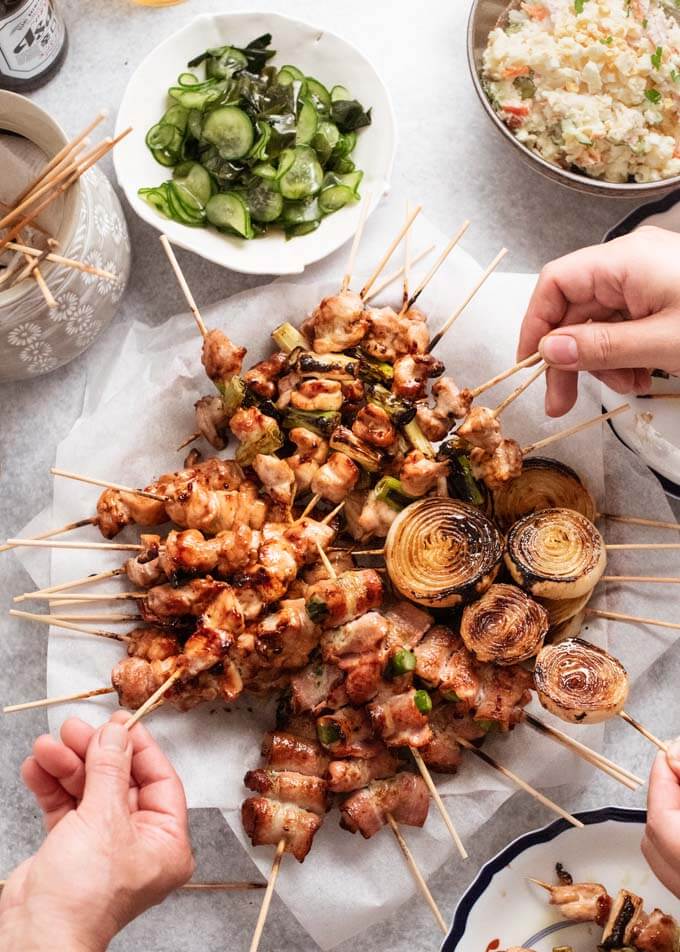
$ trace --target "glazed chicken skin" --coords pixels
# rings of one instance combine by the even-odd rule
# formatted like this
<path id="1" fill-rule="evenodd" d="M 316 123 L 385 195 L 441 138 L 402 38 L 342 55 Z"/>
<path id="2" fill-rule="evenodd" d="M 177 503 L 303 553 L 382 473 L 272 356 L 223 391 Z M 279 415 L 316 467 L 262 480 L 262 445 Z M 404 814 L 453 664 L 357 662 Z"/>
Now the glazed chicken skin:
<path id="1" fill-rule="evenodd" d="M 289 435 L 290 440 L 296 447 L 296 452 L 286 458 L 287 464 L 293 472 L 298 493 L 301 494 L 310 489 L 313 479 L 320 468 L 326 461 L 329 451 L 329 443 L 319 435 L 310 430 L 299 427 L 290 430 Z"/>
<path id="2" fill-rule="evenodd" d="M 550 905 L 557 907 L 561 915 L 566 919 L 577 922 L 594 922 L 601 926 L 605 925 L 611 909 L 611 900 L 604 886 L 594 883 L 566 883 L 550 887 Z"/>
<path id="3" fill-rule="evenodd" d="M 319 467 L 311 479 L 310 488 L 312 492 L 333 503 L 338 504 L 353 490 L 359 479 L 360 473 L 359 467 L 347 456 L 341 452 L 333 452 L 324 464 Z"/>
<path id="4" fill-rule="evenodd" d="M 429 335 L 423 314 L 414 309 L 406 314 L 398 315 L 391 307 L 375 308 L 367 308 L 369 324 L 367 332 L 362 344 L 362 349 L 371 356 L 379 360 L 392 364 L 400 357 L 409 354 L 424 354 L 429 344 Z"/>
<path id="5" fill-rule="evenodd" d="M 348 793 L 366 786 L 372 781 L 393 776 L 397 771 L 399 762 L 386 747 L 380 747 L 372 758 L 345 758 L 332 760 L 328 767 L 328 788 L 331 793 Z"/>
<path id="6" fill-rule="evenodd" d="M 424 825 L 429 809 L 429 793 L 423 778 L 408 772 L 401 772 L 390 778 L 372 781 L 364 788 L 348 796 L 340 806 L 341 826 L 352 833 L 360 832 L 363 837 L 367 839 L 375 835 L 387 822 L 388 812 L 398 823 L 419 827 Z"/>
<path id="7" fill-rule="evenodd" d="M 442 375 L 444 371 L 444 365 L 439 359 L 429 354 L 410 354 L 399 358 L 395 363 L 392 390 L 395 395 L 411 400 L 418 400 L 425 397 L 428 380 Z"/>
<path id="8" fill-rule="evenodd" d="M 452 378 L 444 375 L 433 383 L 431 393 L 435 401 L 434 407 L 425 402 L 419 403 L 416 414 L 416 419 L 425 436 L 432 442 L 438 442 L 444 439 L 457 419 L 461 419 L 467 416 L 473 399 L 471 391 L 466 388 L 459 390 Z"/>
<path id="9" fill-rule="evenodd" d="M 481 449 L 490 455 L 502 444 L 502 437 L 500 423 L 492 410 L 483 406 L 476 406 L 471 408 L 464 420 L 457 429 L 457 435 L 466 441 L 470 445 Z"/>
<path id="10" fill-rule="evenodd" d="M 310 587 L 306 601 L 307 611 L 311 618 L 325 629 L 338 627 L 347 623 L 371 610 L 379 607 L 382 601 L 384 588 L 380 575 L 372 569 L 344 572 L 335 579 L 321 580 Z"/>
<path id="11" fill-rule="evenodd" d="M 406 690 L 392 693 L 392 685 L 380 691 L 375 700 L 368 705 L 367 709 L 373 730 L 388 747 L 404 747 L 420 748 L 431 742 L 432 735 L 427 714 L 421 711 L 417 703 L 417 691 L 411 687 Z"/>
<path id="12" fill-rule="evenodd" d="M 259 362 L 242 375 L 248 389 L 264 399 L 273 400 L 277 397 L 279 378 L 284 375 L 288 365 L 288 355 L 282 352 L 276 352 L 270 357 Z"/>
<path id="13" fill-rule="evenodd" d="M 303 333 L 310 333 L 313 339 L 312 346 L 314 351 L 319 354 L 341 352 L 357 345 L 366 334 L 369 324 L 363 299 L 349 289 L 323 299 L 303 326 Z"/>
<path id="14" fill-rule="evenodd" d="M 219 389 L 234 377 L 241 373 L 243 361 L 247 352 L 246 348 L 235 346 L 227 335 L 219 329 L 213 329 L 208 332 L 204 338 L 202 352 L 202 361 L 206 374 L 215 384 Z"/>
<path id="15" fill-rule="evenodd" d="M 437 462 L 419 450 L 413 449 L 407 453 L 402 462 L 399 471 L 399 478 L 405 493 L 414 497 L 424 496 L 434 488 L 440 478 L 447 475 L 449 467 L 447 462 Z"/>
<path id="16" fill-rule="evenodd" d="M 370 403 L 360 409 L 352 425 L 352 431 L 357 438 L 371 445 L 382 449 L 392 446 L 397 437 L 397 432 L 386 411 L 377 405 Z"/>
<path id="17" fill-rule="evenodd" d="M 296 478 L 287 461 L 276 456 L 268 454 L 257 454 L 252 463 L 252 467 L 266 492 L 274 502 L 287 509 L 291 507 L 295 494 Z"/>
<path id="18" fill-rule="evenodd" d="M 429 719 L 431 738 L 428 744 L 420 748 L 422 758 L 431 771 L 455 775 L 461 763 L 463 750 L 458 742 L 458 737 L 473 742 L 482 741 L 487 733 L 470 717 L 456 715 L 455 704 L 441 703 L 434 708 Z"/>
<path id="19" fill-rule="evenodd" d="M 521 448 L 517 442 L 511 439 L 503 439 L 500 444 L 492 453 L 488 453 L 479 447 L 473 447 L 470 453 L 470 462 L 473 475 L 476 479 L 483 481 L 490 489 L 499 488 L 505 483 L 517 478 L 522 473 L 523 456 Z"/>

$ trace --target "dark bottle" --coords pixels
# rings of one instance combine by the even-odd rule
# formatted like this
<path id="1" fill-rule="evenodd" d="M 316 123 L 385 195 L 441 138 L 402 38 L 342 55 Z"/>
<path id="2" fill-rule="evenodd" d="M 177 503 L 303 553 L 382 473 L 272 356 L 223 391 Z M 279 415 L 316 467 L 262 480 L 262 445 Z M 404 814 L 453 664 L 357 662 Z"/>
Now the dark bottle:
<path id="1" fill-rule="evenodd" d="M 0 0 L 0 87 L 24 93 L 37 88 L 47 82 L 60 68 L 66 55 L 68 42 L 64 21 L 50 0 Z"/>

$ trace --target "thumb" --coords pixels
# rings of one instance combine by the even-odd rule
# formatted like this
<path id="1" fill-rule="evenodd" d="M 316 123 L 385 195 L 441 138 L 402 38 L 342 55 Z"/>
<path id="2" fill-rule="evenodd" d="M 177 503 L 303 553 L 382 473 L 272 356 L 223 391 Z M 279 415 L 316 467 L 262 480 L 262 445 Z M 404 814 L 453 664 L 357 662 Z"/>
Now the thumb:
<path id="1" fill-rule="evenodd" d="M 111 721 L 97 731 L 92 738 L 87 750 L 85 766 L 85 782 L 82 805 L 85 810 L 92 810 L 98 816 L 113 812 L 128 811 L 128 794 L 131 770 L 133 747 L 125 725 Z"/>
<path id="2" fill-rule="evenodd" d="M 674 335 L 668 321 L 662 314 L 649 318 L 616 322 L 590 323 L 566 326 L 554 331 L 541 340 L 539 347 L 542 358 L 550 365 L 568 371 L 597 371 L 649 367 L 664 369 L 664 357 L 670 355 L 669 339 Z"/>

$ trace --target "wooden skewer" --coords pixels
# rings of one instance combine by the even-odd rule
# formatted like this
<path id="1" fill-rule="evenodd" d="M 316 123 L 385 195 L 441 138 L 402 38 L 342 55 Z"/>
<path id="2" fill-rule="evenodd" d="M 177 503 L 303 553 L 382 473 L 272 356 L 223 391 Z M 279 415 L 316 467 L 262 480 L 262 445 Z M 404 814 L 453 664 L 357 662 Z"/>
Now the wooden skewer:
<path id="1" fill-rule="evenodd" d="M 615 576 L 604 576 L 599 580 L 603 582 L 619 583 L 628 582 L 658 584 L 680 584 L 680 577 L 644 576 L 621 575 Z"/>
<path id="2" fill-rule="evenodd" d="M 147 491 L 129 487 L 108 481 L 99 479 L 60 469 L 61 468 L 52 467 L 49 472 L 53 475 L 58 476 L 86 483 L 140 496 L 163 502 L 167 502 L 170 497 Z"/>
<path id="3" fill-rule="evenodd" d="M 330 512 L 320 521 L 320 525 L 328 525 L 335 517 L 344 508 L 345 504 L 345 500 L 343 500 Z"/>
<path id="4" fill-rule="evenodd" d="M 96 525 L 98 520 L 94 517 L 70 522 L 63 526 L 37 535 L 28 540 L 21 541 L 36 541 L 51 538 L 57 535 L 68 532 L 74 529 L 90 525 Z M 0 552 L 14 548 L 17 543 L 8 543 L 0 545 Z"/>
<path id="5" fill-rule="evenodd" d="M 404 259 L 402 289 L 402 311 L 406 311 L 410 295 L 410 281 L 411 263 L 410 256 L 411 238 L 410 231 L 407 231 L 404 240 Z M 410 201 L 406 201 L 406 217 L 407 221 L 410 213 Z"/>
<path id="6" fill-rule="evenodd" d="M 369 191 L 365 196 L 362 206 L 356 231 L 354 235 L 346 268 L 342 281 L 341 288 L 341 293 L 346 292 L 349 287 L 356 261 L 356 258 L 363 233 L 372 198 L 372 194 Z"/>
<path id="7" fill-rule="evenodd" d="M 39 261 L 26 255 L 26 260 L 32 264 L 30 275 L 35 281 L 43 297 L 48 308 L 57 308 L 57 301 L 51 291 L 39 267 Z"/>
<path id="8" fill-rule="evenodd" d="M 610 611 L 591 608 L 585 608 L 586 614 L 593 616 L 612 620 L 616 620 L 668 628 L 674 630 L 680 630 L 680 623 L 669 622 L 661 620 Z"/>
<path id="9" fill-rule="evenodd" d="M 59 611 L 58 613 L 52 612 L 51 617 L 56 620 L 61 620 L 77 622 L 86 621 L 104 621 L 114 623 L 135 623 L 144 620 L 141 615 L 126 613 L 93 612 L 70 614 Z"/>
<path id="10" fill-rule="evenodd" d="M 527 881 L 537 885 L 547 891 L 552 892 L 554 887 L 550 884 L 544 881 L 543 881 L 529 877 L 528 876 Z"/>
<path id="11" fill-rule="evenodd" d="M 9 611 L 9 615 L 37 622 L 46 625 L 87 634 L 92 636 L 101 637 L 121 642 L 129 642 L 129 637 L 123 634 L 84 626 L 69 622 L 62 619 L 56 619 L 50 615 L 39 614 L 21 611 L 13 609 Z"/>
<path id="12" fill-rule="evenodd" d="M 623 543 L 621 544 L 608 544 L 604 547 L 609 550 L 675 550 L 680 549 L 680 543 Z"/>
<path id="13" fill-rule="evenodd" d="M 62 583 L 16 596 L 12 599 L 15 603 L 29 600 L 38 594 L 45 594 L 63 591 L 91 584 L 96 582 L 125 574 L 125 568 L 120 568 L 114 569 L 90 575 L 70 581 Z"/>
<path id="14" fill-rule="evenodd" d="M 630 410 L 630 404 L 625 403 L 610 411 L 592 418 L 582 423 L 575 425 L 564 430 L 530 444 L 522 449 L 522 454 L 526 455 L 536 450 L 544 447 L 554 442 L 573 435 L 599 423 L 603 423 L 612 418 L 622 413 Z"/>
<path id="15" fill-rule="evenodd" d="M 660 750 L 666 753 L 668 752 L 668 744 L 662 741 L 653 734 L 638 721 L 625 711 L 621 711 L 618 716 L 635 729 L 644 737 Z"/>
<path id="16" fill-rule="evenodd" d="M 308 503 L 301 514 L 296 521 L 298 523 L 304 520 L 320 501 L 323 497 L 319 494 L 315 494 Z"/>
<path id="17" fill-rule="evenodd" d="M 672 522 L 667 522 L 637 517 L 615 515 L 608 513 L 599 513 L 598 516 L 614 522 L 625 524 L 645 526 L 675 530 L 680 530 L 680 523 Z"/>
<path id="18" fill-rule="evenodd" d="M 368 303 L 376 297 L 391 284 L 403 276 L 405 269 L 403 265 L 388 276 L 380 283 L 374 286 L 369 294 L 363 299 Z M 433 242 L 421 251 L 410 260 L 411 267 L 418 263 L 435 249 L 436 245 Z"/>
<path id="19" fill-rule="evenodd" d="M 680 399 L 680 392 L 658 392 L 639 396 L 639 399 Z"/>
<path id="20" fill-rule="evenodd" d="M 607 758 L 583 744 L 564 732 L 548 724 L 528 712 L 526 718 L 528 724 L 536 731 L 553 739 L 611 777 L 630 789 L 635 790 L 644 783 L 644 781 Z"/>
<path id="21" fill-rule="evenodd" d="M 260 890 L 266 887 L 266 883 L 248 882 L 198 882 L 194 883 L 187 883 L 180 887 L 181 890 L 192 891 L 235 891 Z"/>
<path id="22" fill-rule="evenodd" d="M 143 551 L 143 546 L 136 544 L 117 543 L 109 542 L 105 543 L 91 542 L 83 542 L 53 541 L 49 539 L 28 539 L 12 538 L 7 541 L 7 548 L 16 547 L 40 547 L 53 548 L 106 550 L 111 551 Z"/>
<path id="23" fill-rule="evenodd" d="M 470 390 L 470 394 L 475 398 L 479 396 L 487 390 L 502 382 L 511 376 L 523 369 L 537 365 L 541 361 L 540 352 L 535 353 L 495 376 L 483 384 Z"/>
<path id="24" fill-rule="evenodd" d="M 337 573 L 335 569 L 318 539 L 316 539 L 315 542 L 320 558 L 330 579 L 337 579 Z"/>
<path id="25" fill-rule="evenodd" d="M 421 755 L 417 748 L 411 746 L 410 751 L 427 786 L 441 816 L 446 826 L 452 840 L 462 859 L 468 859 L 468 853 L 454 825 L 434 782 L 430 772 Z"/>
<path id="26" fill-rule="evenodd" d="M 194 442 L 202 436 L 201 432 L 197 431 L 185 440 L 176 448 L 178 452 L 182 449 Z"/>
<path id="27" fill-rule="evenodd" d="M 259 913 L 255 929 L 250 946 L 250 952 L 257 952 L 268 913 L 275 885 L 279 872 L 284 853 L 286 842 L 283 838 L 278 842 L 271 870 L 269 875 L 263 900 Z"/>
<path id="28" fill-rule="evenodd" d="M 147 593 L 143 592 L 121 592 L 105 594 L 84 594 L 80 595 L 75 599 L 68 594 L 56 593 L 41 593 L 34 596 L 35 600 L 45 600 L 49 601 L 53 604 L 80 602 L 107 601 L 112 601 L 138 599 L 143 599 L 147 597 Z"/>
<path id="29" fill-rule="evenodd" d="M 84 700 L 116 692 L 113 687 L 104 687 L 86 692 L 48 698 L 7 706 L 3 708 L 3 713 L 12 713 L 20 711 L 70 702 L 71 701 Z"/>
<path id="30" fill-rule="evenodd" d="M 545 806 L 562 817 L 575 827 L 583 828 L 584 824 L 553 801 L 538 791 L 512 771 L 502 765 L 484 751 L 476 747 L 466 739 L 456 735 L 455 739 L 458 744 L 471 752 L 478 758 L 510 780 Z"/>
<path id="31" fill-rule="evenodd" d="M 208 331 L 197 306 L 185 277 L 177 260 L 173 249 L 167 235 L 163 234 L 160 238 L 161 243 L 166 254 L 195 321 L 199 331 L 204 339 L 207 337 Z"/>
<path id="32" fill-rule="evenodd" d="M 529 378 L 513 390 L 493 411 L 493 416 L 496 418 L 510 405 L 520 396 L 523 394 L 526 389 L 547 371 L 547 366 L 544 362 Z"/>
<path id="33" fill-rule="evenodd" d="M 393 240 L 372 274 L 364 285 L 360 292 L 360 296 L 365 299 L 370 290 L 392 255 L 422 209 L 422 205 L 417 205 L 413 210 L 400 230 L 397 235 Z"/>
<path id="34" fill-rule="evenodd" d="M 52 178 L 47 180 L 33 191 L 22 201 L 0 219 L 0 229 L 7 228 L 14 222 L 32 205 L 50 191 L 65 180 L 71 178 L 78 169 L 78 163 L 70 162 L 58 171 Z M 99 146 L 82 158 L 87 159 L 97 151 Z"/>
<path id="35" fill-rule="evenodd" d="M 125 724 L 126 729 L 130 730 L 149 710 L 155 706 L 157 701 L 163 698 L 177 680 L 182 676 L 184 669 L 180 667 L 176 669 L 156 691 L 139 707 Z"/>
<path id="36" fill-rule="evenodd" d="M 450 240 L 438 258 L 410 296 L 406 299 L 399 316 L 403 316 L 415 303 L 451 252 L 459 242 L 471 224 L 470 220 L 465 220 L 457 231 Z"/>
<path id="37" fill-rule="evenodd" d="M 429 906 L 440 928 L 445 935 L 448 930 L 446 924 L 421 872 L 403 836 L 397 823 L 392 814 L 388 812 L 386 816 L 388 822 L 413 876 L 422 894 Z"/>
<path id="38" fill-rule="evenodd" d="M 70 258 L 48 251 L 45 259 L 54 263 L 60 264 L 71 269 L 76 270 L 110 280 L 118 280 L 118 276 L 113 273 L 79 260 Z M 39 255 L 41 250 L 21 243 L 13 242 L 8 242 L 7 249 L 34 256 Z"/>
<path id="39" fill-rule="evenodd" d="M 507 253 L 508 249 L 502 248 L 501 250 L 480 277 L 462 303 L 458 306 L 447 320 L 443 326 L 432 339 L 427 349 L 428 354 L 433 350 L 456 321 Z"/>

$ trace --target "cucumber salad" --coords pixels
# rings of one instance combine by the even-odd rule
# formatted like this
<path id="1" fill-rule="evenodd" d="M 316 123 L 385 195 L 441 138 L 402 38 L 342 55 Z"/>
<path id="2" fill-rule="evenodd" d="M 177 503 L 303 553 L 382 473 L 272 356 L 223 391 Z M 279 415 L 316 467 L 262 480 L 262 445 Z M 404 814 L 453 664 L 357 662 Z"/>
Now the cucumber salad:
<path id="1" fill-rule="evenodd" d="M 355 166 L 352 156 L 360 129 L 371 124 L 371 109 L 366 110 L 342 84 L 329 88 L 291 64 L 277 68 L 267 64 L 277 51 L 270 48 L 272 37 L 266 33 L 243 48 L 227 46 L 207 50 L 194 58 L 169 91 L 169 106 L 160 121 L 147 132 L 146 143 L 158 163 L 172 169 L 172 178 L 157 187 L 139 189 L 140 196 L 167 218 L 194 227 L 212 226 L 225 233 L 249 239 L 264 235 L 272 225 L 283 229 L 287 238 L 308 234 L 318 228 L 324 217 L 359 199 L 359 186 L 364 173 Z M 194 69 L 205 67 L 205 79 L 200 79 Z"/>

